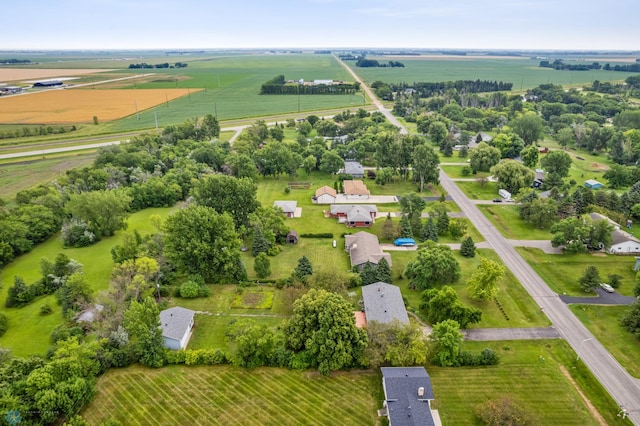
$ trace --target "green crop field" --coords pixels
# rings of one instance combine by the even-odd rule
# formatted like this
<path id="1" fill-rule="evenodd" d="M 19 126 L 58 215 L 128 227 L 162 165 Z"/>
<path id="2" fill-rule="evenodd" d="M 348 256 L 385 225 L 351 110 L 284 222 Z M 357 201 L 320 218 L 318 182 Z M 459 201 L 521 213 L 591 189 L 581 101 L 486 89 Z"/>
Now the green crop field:
<path id="1" fill-rule="evenodd" d="M 377 416 L 376 410 L 382 407 L 383 398 L 380 374 L 373 372 L 360 372 L 338 373 L 326 378 L 314 372 L 303 372 L 272 368 L 261 368 L 249 370 L 227 366 L 201 367 L 173 366 L 159 369 L 150 369 L 138 367 L 111 370 L 100 379 L 97 386 L 98 394 L 82 414 L 87 421 L 96 425 L 109 419 L 115 419 L 126 425 L 174 425 L 181 424 L 204 425 L 319 425 L 333 424 L 352 425 L 378 425 L 383 423 Z"/>
<path id="2" fill-rule="evenodd" d="M 355 66 L 355 61 L 345 61 L 361 78 L 370 84 L 378 80 L 388 83 L 434 82 L 464 80 L 480 80 L 501 81 L 513 83 L 513 91 L 530 89 L 539 85 L 548 83 L 559 84 L 570 87 L 579 87 L 597 80 L 605 82 L 614 81 L 622 81 L 634 73 L 598 70 L 588 71 L 559 71 L 539 67 L 540 61 L 521 58 L 468 58 L 460 57 L 455 59 L 443 57 L 414 57 L 399 59 L 405 64 L 405 68 L 360 68 Z M 378 57 L 369 57 L 384 62 L 388 62 L 392 58 Z"/>

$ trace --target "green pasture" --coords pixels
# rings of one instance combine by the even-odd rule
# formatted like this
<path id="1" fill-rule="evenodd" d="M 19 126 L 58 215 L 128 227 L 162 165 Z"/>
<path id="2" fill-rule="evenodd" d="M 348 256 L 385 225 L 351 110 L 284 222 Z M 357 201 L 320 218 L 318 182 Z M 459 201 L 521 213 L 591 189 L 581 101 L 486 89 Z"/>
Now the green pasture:
<path id="1" fill-rule="evenodd" d="M 552 83 L 570 87 L 581 87 L 594 81 L 611 82 L 624 81 L 631 73 L 599 70 L 587 71 L 559 71 L 539 67 L 540 60 L 520 58 L 458 58 L 417 57 L 400 59 L 404 64 L 405 68 L 357 68 L 354 61 L 345 61 L 359 76 L 369 84 L 378 80 L 388 83 L 434 82 L 464 80 L 483 80 L 513 82 L 513 91 L 527 90 L 542 84 Z M 384 57 L 375 57 L 380 61 L 387 62 L 392 58 Z"/>
<path id="2" fill-rule="evenodd" d="M 509 321 L 504 317 L 495 301 L 480 301 L 469 298 L 466 282 L 475 271 L 482 257 L 486 257 L 499 263 L 504 264 L 492 249 L 477 249 L 475 258 L 466 258 L 460 255 L 458 251 L 453 251 L 461 267 L 461 277 L 459 281 L 451 285 L 457 292 L 463 302 L 478 308 L 483 311 L 482 322 L 471 325 L 470 328 L 507 327 L 543 327 L 549 325 L 549 321 L 523 287 L 507 269 L 505 277 L 499 283 L 499 292 L 497 297 L 509 317 Z M 408 310 L 419 314 L 420 298 L 422 291 L 409 289 L 409 280 L 404 277 L 404 270 L 407 264 L 416 257 L 416 251 L 391 251 L 393 266 L 392 270 L 393 284 L 400 287 L 403 295 L 409 302 Z"/>
<path id="3" fill-rule="evenodd" d="M 21 356 L 45 352 L 49 345 L 49 337 L 53 329 L 62 322 L 61 310 L 54 296 L 52 295 L 37 299 L 29 305 L 19 308 L 4 308 L 8 288 L 13 285 L 14 276 L 21 276 L 27 284 L 31 284 L 40 278 L 39 260 L 43 257 L 53 260 L 58 253 L 63 253 L 83 264 L 84 276 L 93 289 L 95 294 L 108 288 L 113 263 L 110 252 L 112 247 L 120 243 L 121 230 L 113 237 L 106 238 L 94 245 L 83 248 L 63 248 L 61 239 L 57 235 L 37 246 L 30 252 L 19 257 L 5 267 L 0 273 L 0 311 L 8 316 L 10 325 L 8 330 L 0 339 L 0 346 L 11 350 L 14 355 Z M 148 218 L 155 213 L 165 218 L 172 208 L 154 208 L 135 213 L 128 218 L 128 230 L 138 230 L 142 235 L 155 231 Z M 55 313 L 43 317 L 39 315 L 40 305 L 49 304 Z"/>
<path id="4" fill-rule="evenodd" d="M 607 275 L 612 274 L 618 274 L 622 276 L 622 284 L 616 291 L 623 295 L 632 296 L 635 277 L 635 273 L 632 269 L 635 263 L 634 257 L 626 256 L 607 255 L 602 253 L 592 254 L 563 254 L 559 255 L 547 254 L 538 249 L 519 247 L 515 248 L 520 254 L 549 286 L 555 293 L 576 296 L 596 296 L 595 293 L 585 293 L 580 287 L 578 280 L 583 274 L 588 265 L 592 265 L 597 267 L 603 282 L 607 282 Z"/>
<path id="5" fill-rule="evenodd" d="M 572 311 L 594 335 L 598 340 L 633 377 L 640 378 L 640 340 L 634 336 L 621 326 L 620 322 L 625 313 L 631 308 L 628 306 L 608 306 L 586 305 L 569 305 Z M 584 342 L 585 347 L 590 343 Z"/>
<path id="6" fill-rule="evenodd" d="M 465 194 L 469 199 L 476 200 L 490 200 L 495 198 L 499 198 L 498 191 L 497 182 L 492 182 L 486 181 L 481 183 L 476 181 L 456 181 L 455 183 Z"/>
<path id="7" fill-rule="evenodd" d="M 505 238 L 521 240 L 551 240 L 552 236 L 548 229 L 539 229 L 529 223 L 522 220 L 519 215 L 519 206 L 511 204 L 498 203 L 494 205 L 476 205 L 479 209 L 502 234 Z"/>
<path id="8" fill-rule="evenodd" d="M 462 349 L 477 352 L 489 347 L 500 356 L 500 364 L 490 367 L 428 368 L 435 394 L 435 404 L 444 425 L 467 425 L 478 424 L 474 415 L 475 407 L 492 399 L 507 397 L 515 399 L 519 404 L 535 414 L 537 420 L 532 424 L 547 425 L 571 425 L 632 424 L 616 416 L 620 408 L 584 364 L 576 359 L 576 354 L 564 340 L 552 340 L 483 342 L 465 342 Z M 600 423 L 589 410 L 580 392 L 589 400 L 603 419 Z"/>
<path id="9" fill-rule="evenodd" d="M 295 371 L 273 368 L 259 368 L 251 370 L 228 366 L 176 366 L 154 369 L 133 366 L 125 369 L 112 369 L 100 379 L 97 386 L 98 392 L 94 400 L 81 414 L 91 424 L 99 424 L 109 419 L 115 419 L 126 425 L 174 425 L 178 424 L 211 425 L 318 425 L 335 424 L 337 418 L 342 425 L 381 425 L 382 421 L 377 415 L 376 410 L 382 408 L 383 397 L 380 373 L 370 371 L 341 372 L 328 377 L 307 371 Z"/>

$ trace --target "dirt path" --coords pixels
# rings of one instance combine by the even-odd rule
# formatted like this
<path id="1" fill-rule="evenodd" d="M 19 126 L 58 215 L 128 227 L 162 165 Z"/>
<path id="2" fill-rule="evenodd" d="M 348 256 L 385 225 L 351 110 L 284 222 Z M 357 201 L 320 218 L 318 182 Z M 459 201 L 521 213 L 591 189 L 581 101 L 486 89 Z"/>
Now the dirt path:
<path id="1" fill-rule="evenodd" d="M 588 410 L 595 420 L 602 426 L 606 426 L 608 424 L 588 398 L 587 398 L 571 376 L 570 374 L 564 366 L 560 365 L 560 369 L 562 373 L 572 384 L 580 396 L 583 400 L 588 409 Z"/>

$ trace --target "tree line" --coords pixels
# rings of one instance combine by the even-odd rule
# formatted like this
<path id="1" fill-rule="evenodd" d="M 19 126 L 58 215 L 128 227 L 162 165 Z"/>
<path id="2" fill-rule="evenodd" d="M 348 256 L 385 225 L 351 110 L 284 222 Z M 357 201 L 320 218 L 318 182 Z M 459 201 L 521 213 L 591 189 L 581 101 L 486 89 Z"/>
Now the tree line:
<path id="1" fill-rule="evenodd" d="M 388 63 L 380 62 L 377 60 L 367 59 L 361 56 L 356 62 L 356 67 L 380 67 L 401 68 L 405 67 L 404 63 L 397 61 L 392 60 L 387 62 Z"/>
<path id="2" fill-rule="evenodd" d="M 568 64 L 561 59 L 557 59 L 552 62 L 545 60 L 540 62 L 539 66 L 545 68 L 551 68 L 555 70 L 583 71 L 598 70 L 628 72 L 640 72 L 640 63 L 626 64 L 617 64 L 612 66 L 609 62 L 602 66 L 599 62 L 594 62 L 590 64 Z"/>
<path id="3" fill-rule="evenodd" d="M 360 86 L 359 82 L 350 83 L 326 84 L 300 84 L 297 82 L 291 84 L 287 84 L 283 75 L 279 75 L 261 85 L 260 94 L 273 95 L 304 95 L 347 94 L 354 94 L 359 90 Z"/>
<path id="4" fill-rule="evenodd" d="M 143 63 L 130 64 L 128 67 L 130 69 L 147 69 L 178 68 L 183 68 L 188 66 L 188 64 L 183 62 L 176 62 L 173 66 L 168 63 L 154 64 L 148 64 L 143 62 Z"/>

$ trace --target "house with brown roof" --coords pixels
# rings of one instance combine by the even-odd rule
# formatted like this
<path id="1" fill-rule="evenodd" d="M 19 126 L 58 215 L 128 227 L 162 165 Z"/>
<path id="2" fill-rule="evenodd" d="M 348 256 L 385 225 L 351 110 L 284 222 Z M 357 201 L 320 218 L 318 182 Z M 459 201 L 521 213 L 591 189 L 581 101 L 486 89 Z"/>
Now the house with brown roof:
<path id="1" fill-rule="evenodd" d="M 324 186 L 318 189 L 317 189 L 313 198 L 313 201 L 318 204 L 332 204 L 336 202 L 337 193 L 336 190 L 328 186 Z"/>
<path id="2" fill-rule="evenodd" d="M 344 191 L 344 195 L 349 199 L 368 199 L 370 195 L 370 192 L 362 180 L 344 180 L 343 183 Z"/>
<path id="3" fill-rule="evenodd" d="M 366 264 L 368 262 L 375 266 L 379 263 L 382 258 L 386 259 L 390 267 L 392 266 L 392 260 L 390 254 L 382 252 L 377 235 L 362 231 L 349 235 L 345 235 L 345 250 L 350 254 L 350 262 L 352 269 L 355 265 L 360 271 Z"/>

